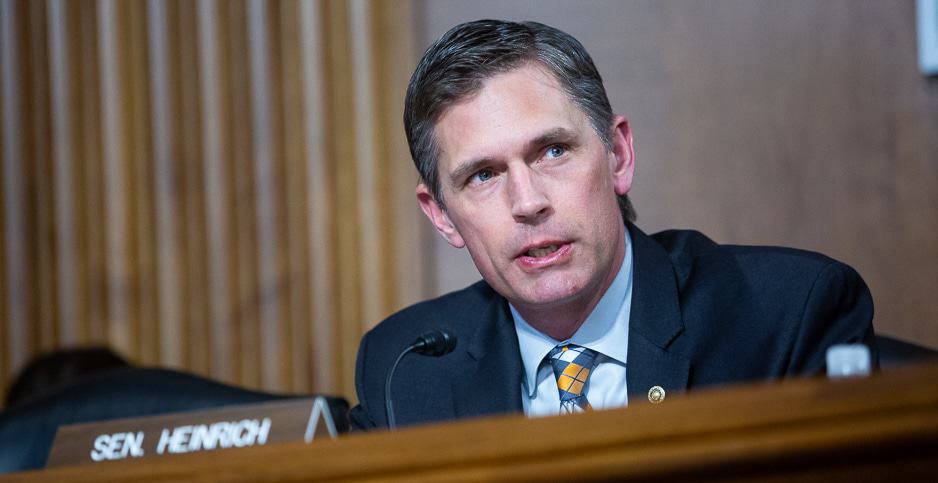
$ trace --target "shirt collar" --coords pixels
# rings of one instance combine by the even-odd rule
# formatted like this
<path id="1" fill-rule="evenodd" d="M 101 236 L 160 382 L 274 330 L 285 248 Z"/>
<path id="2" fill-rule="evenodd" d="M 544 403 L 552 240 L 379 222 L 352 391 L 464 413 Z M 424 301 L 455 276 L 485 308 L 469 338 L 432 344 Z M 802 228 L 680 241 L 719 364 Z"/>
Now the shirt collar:
<path id="1" fill-rule="evenodd" d="M 588 317 L 572 337 L 565 341 L 558 341 L 542 333 L 527 323 L 514 307 L 509 303 L 509 307 L 514 320 L 525 374 L 525 388 L 530 398 L 534 396 L 537 384 L 537 374 L 541 363 L 550 350 L 560 343 L 571 343 L 589 348 L 624 365 L 627 359 L 629 317 L 632 289 L 632 245 L 630 236 L 627 229 L 625 235 L 626 249 L 622 264 L 614 280 Z"/>

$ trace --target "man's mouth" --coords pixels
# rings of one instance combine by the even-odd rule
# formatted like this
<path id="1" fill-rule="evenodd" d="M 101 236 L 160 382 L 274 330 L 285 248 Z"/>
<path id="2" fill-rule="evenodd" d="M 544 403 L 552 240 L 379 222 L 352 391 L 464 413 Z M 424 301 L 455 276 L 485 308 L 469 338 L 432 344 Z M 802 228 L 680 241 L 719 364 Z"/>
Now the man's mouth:
<path id="1" fill-rule="evenodd" d="M 550 240 L 528 247 L 518 254 L 516 260 L 522 269 L 527 270 L 537 270 L 553 266 L 564 263 L 570 258 L 573 248 L 570 242 Z"/>
<path id="2" fill-rule="evenodd" d="M 559 249 L 560 245 L 553 244 L 544 247 L 532 248 L 526 251 L 524 254 L 529 257 L 536 258 L 541 258 L 549 255 Z"/>

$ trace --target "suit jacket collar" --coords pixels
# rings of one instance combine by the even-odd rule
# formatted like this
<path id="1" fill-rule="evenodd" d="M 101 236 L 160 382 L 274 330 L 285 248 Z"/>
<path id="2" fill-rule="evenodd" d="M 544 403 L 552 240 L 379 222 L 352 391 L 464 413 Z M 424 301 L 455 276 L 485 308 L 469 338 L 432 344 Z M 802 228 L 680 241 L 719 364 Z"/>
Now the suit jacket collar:
<path id="1" fill-rule="evenodd" d="M 632 239 L 634 256 L 633 285 L 633 296 L 630 317 L 629 340 L 627 367 L 627 382 L 631 402 L 637 397 L 643 400 L 651 387 L 661 386 L 667 394 L 686 390 L 690 368 L 689 360 L 666 351 L 668 347 L 683 332 L 684 328 L 680 307 L 677 275 L 672 260 L 662 246 L 629 222 L 627 226 Z"/>

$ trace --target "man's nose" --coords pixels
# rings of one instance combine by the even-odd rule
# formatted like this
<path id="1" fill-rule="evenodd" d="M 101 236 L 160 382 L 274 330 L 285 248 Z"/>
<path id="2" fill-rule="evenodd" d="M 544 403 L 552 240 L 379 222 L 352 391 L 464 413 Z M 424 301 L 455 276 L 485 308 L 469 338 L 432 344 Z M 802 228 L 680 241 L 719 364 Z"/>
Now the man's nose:
<path id="1" fill-rule="evenodd" d="M 539 221 L 550 212 L 550 203 L 548 197 L 536 176 L 531 173 L 530 169 L 523 168 L 509 174 L 509 193 L 512 216 L 518 223 L 534 223 Z"/>

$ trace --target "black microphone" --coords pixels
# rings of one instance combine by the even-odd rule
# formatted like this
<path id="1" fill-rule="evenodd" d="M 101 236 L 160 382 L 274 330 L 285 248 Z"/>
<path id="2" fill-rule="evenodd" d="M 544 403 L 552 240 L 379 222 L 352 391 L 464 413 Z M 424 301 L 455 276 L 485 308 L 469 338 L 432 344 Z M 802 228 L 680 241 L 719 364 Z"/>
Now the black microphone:
<path id="1" fill-rule="evenodd" d="M 457 344 L 457 340 L 456 336 L 442 330 L 435 330 L 426 333 L 418 337 L 412 344 L 403 350 L 392 365 L 386 380 L 385 391 L 386 416 L 390 430 L 396 429 L 396 424 L 391 395 L 391 385 L 394 373 L 399 363 L 405 355 L 411 352 L 416 352 L 420 354 L 435 357 L 445 355 L 453 351 Z"/>
<path id="2" fill-rule="evenodd" d="M 436 330 L 424 334 L 416 339 L 414 343 L 404 352 L 411 350 L 420 354 L 436 357 L 444 355 L 453 351 L 457 343 L 457 338 L 447 332 L 440 330 Z"/>

